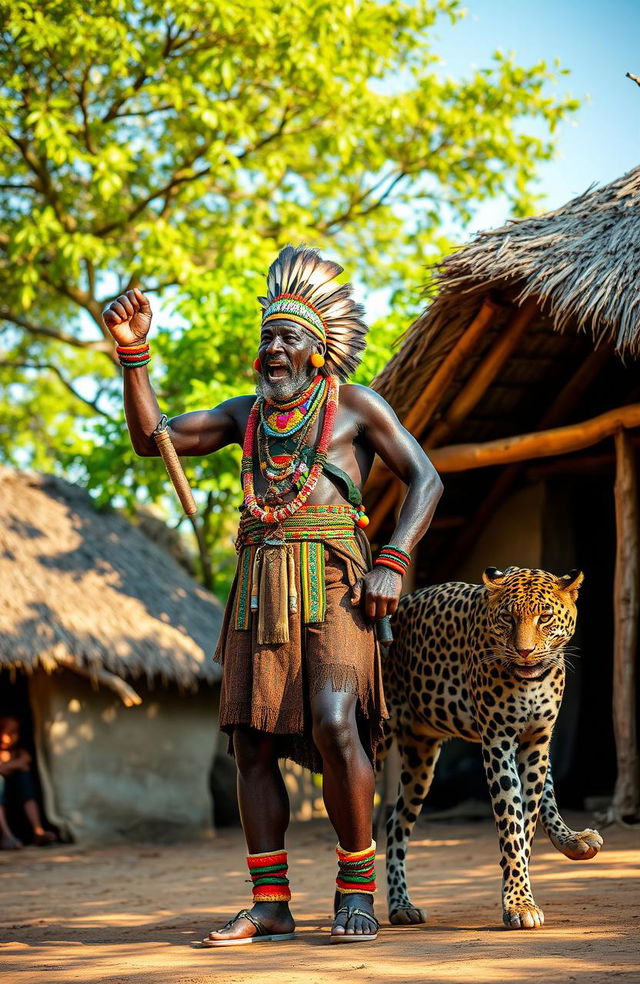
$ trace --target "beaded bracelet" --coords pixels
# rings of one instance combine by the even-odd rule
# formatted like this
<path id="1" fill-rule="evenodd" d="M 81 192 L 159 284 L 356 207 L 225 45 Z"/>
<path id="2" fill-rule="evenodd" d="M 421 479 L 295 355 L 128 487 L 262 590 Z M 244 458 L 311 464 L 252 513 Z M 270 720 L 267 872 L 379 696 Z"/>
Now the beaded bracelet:
<path id="1" fill-rule="evenodd" d="M 391 544 L 383 547 L 375 561 L 373 566 L 385 566 L 403 575 L 405 574 L 410 564 L 411 558 L 407 552 Z"/>
<path id="2" fill-rule="evenodd" d="M 150 347 L 148 343 L 132 346 L 117 346 L 116 351 L 121 366 L 125 368 L 132 368 L 147 365 L 150 360 Z"/>

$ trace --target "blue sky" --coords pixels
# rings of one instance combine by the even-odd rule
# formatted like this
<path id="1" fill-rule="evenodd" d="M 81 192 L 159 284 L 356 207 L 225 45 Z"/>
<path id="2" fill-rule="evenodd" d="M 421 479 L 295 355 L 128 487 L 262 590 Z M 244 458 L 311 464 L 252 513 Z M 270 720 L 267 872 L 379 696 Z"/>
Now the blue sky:
<path id="1" fill-rule="evenodd" d="M 582 106 L 572 121 L 561 125 L 556 133 L 557 160 L 539 166 L 540 181 L 537 190 L 546 196 L 539 211 L 555 208 L 584 191 L 592 183 L 607 183 L 640 163 L 640 87 L 624 76 L 628 70 L 640 77 L 640 0 L 468 0 L 466 19 L 451 27 L 443 22 L 437 30 L 440 40 L 434 43 L 434 49 L 444 60 L 443 71 L 455 78 L 465 75 L 473 68 L 487 66 L 493 50 L 513 51 L 519 63 L 530 64 L 542 59 L 551 62 L 557 57 L 570 74 L 559 78 L 556 91 L 570 93 L 581 100 Z M 498 201 L 482 207 L 464 238 L 472 231 L 502 224 L 507 216 L 506 203 Z"/>

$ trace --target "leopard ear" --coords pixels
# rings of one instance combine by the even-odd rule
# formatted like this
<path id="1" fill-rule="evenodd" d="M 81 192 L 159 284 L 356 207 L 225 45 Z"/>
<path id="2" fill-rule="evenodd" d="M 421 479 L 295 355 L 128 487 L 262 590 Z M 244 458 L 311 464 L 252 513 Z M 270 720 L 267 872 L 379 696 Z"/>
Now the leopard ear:
<path id="1" fill-rule="evenodd" d="M 572 601 L 576 601 L 579 591 L 584 579 L 584 574 L 577 569 L 573 569 L 568 573 L 563 575 L 558 578 L 559 585 L 562 591 L 568 593 Z"/>
<path id="2" fill-rule="evenodd" d="M 483 573 L 482 577 L 484 585 L 490 590 L 495 590 L 500 588 L 503 584 L 505 576 L 505 573 L 494 567 L 487 567 Z"/>

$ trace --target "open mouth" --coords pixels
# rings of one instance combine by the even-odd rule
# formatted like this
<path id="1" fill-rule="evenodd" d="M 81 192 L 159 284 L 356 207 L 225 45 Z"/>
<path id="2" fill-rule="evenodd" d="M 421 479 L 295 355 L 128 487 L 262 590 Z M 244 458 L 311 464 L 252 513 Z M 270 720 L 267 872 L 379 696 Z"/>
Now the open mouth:
<path id="1" fill-rule="evenodd" d="M 515 676 L 521 679 L 536 679 L 542 676 L 549 667 L 544 661 L 538 661 L 540 662 L 527 664 L 514 664 L 512 670 Z"/>
<path id="2" fill-rule="evenodd" d="M 290 374 L 288 366 L 282 363 L 270 363 L 265 368 L 266 370 L 266 374 L 269 379 L 274 381 L 286 378 Z"/>

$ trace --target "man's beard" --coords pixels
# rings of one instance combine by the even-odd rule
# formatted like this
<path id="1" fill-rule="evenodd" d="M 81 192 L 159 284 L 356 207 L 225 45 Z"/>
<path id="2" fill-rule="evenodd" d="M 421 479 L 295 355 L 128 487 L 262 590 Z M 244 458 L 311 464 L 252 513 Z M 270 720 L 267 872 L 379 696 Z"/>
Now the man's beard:
<path id="1" fill-rule="evenodd" d="M 264 376 L 260 378 L 257 388 L 258 394 L 269 400 L 276 402 L 283 402 L 289 400 L 308 387 L 314 377 L 315 373 L 301 368 L 298 372 L 292 369 L 290 375 L 278 380 L 270 380 Z"/>

